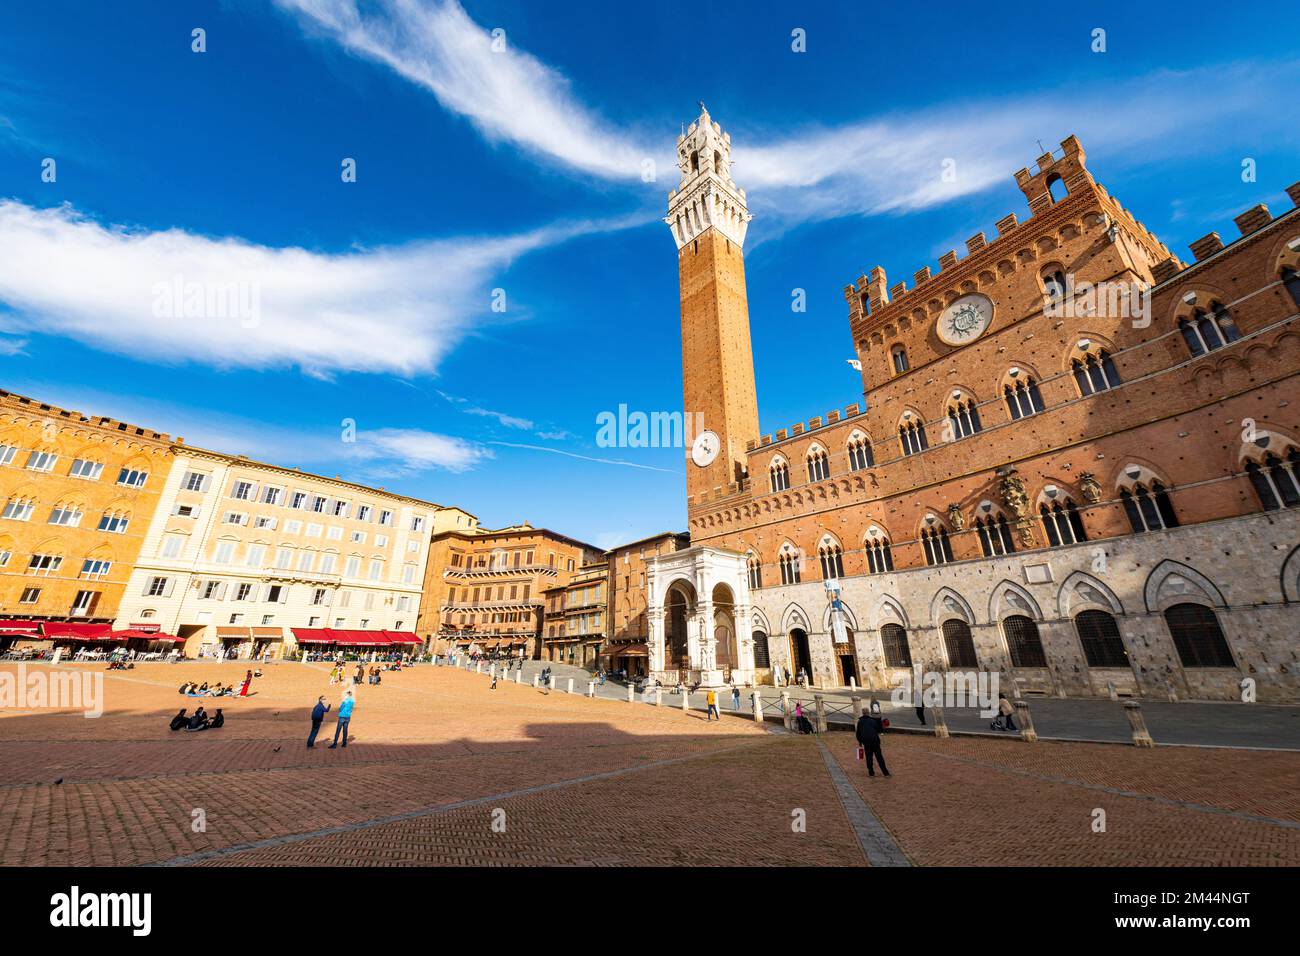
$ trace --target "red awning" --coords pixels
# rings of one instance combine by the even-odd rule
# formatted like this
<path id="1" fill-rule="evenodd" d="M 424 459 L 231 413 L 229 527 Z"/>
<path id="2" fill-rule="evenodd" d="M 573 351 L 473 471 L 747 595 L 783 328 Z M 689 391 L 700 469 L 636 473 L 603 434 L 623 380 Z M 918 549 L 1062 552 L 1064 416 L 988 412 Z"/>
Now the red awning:
<path id="1" fill-rule="evenodd" d="M 15 636 L 39 636 L 41 621 L 7 620 L 0 620 L 0 635 Z"/>
<path id="2" fill-rule="evenodd" d="M 184 641 L 186 639 L 157 631 L 149 631 L 136 628 L 128 628 L 128 629 L 112 632 L 112 640 L 128 640 L 135 639 L 174 642 Z"/>
<path id="3" fill-rule="evenodd" d="M 99 624 L 68 622 L 47 622 L 42 622 L 43 635 L 49 638 L 89 641 L 115 641 L 110 624 Z"/>
<path id="4" fill-rule="evenodd" d="M 412 632 L 398 632 L 386 630 L 382 632 L 389 642 L 395 644 L 422 644 L 423 640 L 419 636 Z"/>
<path id="5" fill-rule="evenodd" d="M 291 628 L 299 643 L 331 644 L 376 647 L 387 646 L 394 642 L 387 637 L 387 632 L 363 630 Z M 419 643 L 418 639 L 414 642 Z"/>

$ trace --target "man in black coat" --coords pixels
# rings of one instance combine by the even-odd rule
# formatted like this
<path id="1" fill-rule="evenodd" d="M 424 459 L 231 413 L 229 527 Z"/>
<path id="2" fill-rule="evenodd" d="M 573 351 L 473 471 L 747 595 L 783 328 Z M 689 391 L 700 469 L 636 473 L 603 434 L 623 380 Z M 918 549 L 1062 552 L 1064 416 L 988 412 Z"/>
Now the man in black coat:
<path id="1" fill-rule="evenodd" d="M 855 734 L 857 740 L 863 749 L 869 776 L 874 777 L 873 760 L 877 761 L 884 776 L 890 776 L 883 757 L 880 740 L 880 735 L 883 728 L 883 722 L 881 718 L 869 713 L 864 713 L 857 722 Z"/>
<path id="2" fill-rule="evenodd" d="M 314 749 L 314 742 L 319 732 L 321 725 L 326 713 L 331 708 L 322 694 L 313 708 L 311 715 L 311 730 L 306 745 L 308 749 Z"/>

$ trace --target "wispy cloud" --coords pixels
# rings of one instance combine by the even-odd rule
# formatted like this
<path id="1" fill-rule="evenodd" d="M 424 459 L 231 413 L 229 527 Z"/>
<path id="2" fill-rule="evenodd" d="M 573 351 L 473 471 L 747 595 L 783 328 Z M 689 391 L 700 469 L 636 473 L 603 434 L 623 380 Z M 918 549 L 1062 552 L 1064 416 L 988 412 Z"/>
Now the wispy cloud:
<path id="1" fill-rule="evenodd" d="M 298 15 L 303 22 L 356 55 L 376 61 L 431 92 L 445 108 L 470 120 L 489 139 L 511 141 L 540 155 L 605 178 L 629 178 L 639 175 L 642 160 L 659 152 L 637 144 L 626 132 L 612 129 L 574 96 L 564 75 L 513 45 L 508 36 L 495 44 L 491 32 L 478 25 L 455 0 L 423 4 L 410 0 L 379 0 L 364 13 L 356 0 L 275 0 L 279 6 Z"/>
<path id="2" fill-rule="evenodd" d="M 0 315 L 0 331 L 62 334 L 104 350 L 167 364 L 195 362 L 222 367 L 264 368 L 295 367 L 324 377 L 338 371 L 429 373 L 469 331 L 491 320 L 489 278 L 525 253 L 586 233 L 625 226 L 623 221 L 560 224 L 510 236 L 426 241 L 334 254 L 293 247 L 271 247 L 232 237 L 211 237 L 180 229 L 153 231 L 101 224 L 69 206 L 40 209 L 7 199 L 0 204 L 0 301 L 13 311 Z"/>
<path id="3" fill-rule="evenodd" d="M 390 428 L 358 432 L 348 454 L 358 461 L 399 464 L 403 470 L 415 472 L 433 469 L 461 472 L 469 470 L 484 460 L 493 456 L 490 450 L 476 442 L 421 430 Z"/>
<path id="4" fill-rule="evenodd" d="M 481 407 L 472 403 L 467 399 L 449 394 L 440 390 L 438 394 L 445 400 L 454 405 L 466 414 L 493 419 L 503 426 L 516 429 L 531 430 L 534 426 L 534 422 L 529 419 Z"/>
<path id="5" fill-rule="evenodd" d="M 490 441 L 486 444 L 553 454 L 590 462 L 634 468 L 673 474 L 680 474 L 680 472 L 669 469 L 616 459 L 589 456 L 551 447 L 522 443 L 515 443 L 500 441 Z"/>
<path id="6" fill-rule="evenodd" d="M 1195 144 L 1197 136 L 1228 121 L 1262 134 L 1295 137 L 1287 96 L 1300 78 L 1300 63 L 1288 62 L 1206 66 L 1130 79 L 1044 89 L 1027 96 L 961 100 L 898 115 L 846 118 L 845 123 L 808 127 L 774 137 L 732 116 L 735 176 L 748 190 L 752 206 L 763 211 L 758 228 L 770 234 L 799 222 L 859 214 L 904 213 L 945 203 L 1006 182 L 1009 173 L 1037 157 L 1036 139 L 1050 149 L 1072 132 L 1119 163 L 1156 147 L 1166 156 L 1172 143 Z M 634 180 L 645 156 L 673 168 L 667 137 L 617 127 L 579 99 L 563 72 L 508 44 L 503 52 L 493 52 L 490 32 L 475 22 L 455 0 L 422 5 L 410 0 L 378 0 L 362 11 L 356 0 L 275 0 L 312 28 L 356 55 L 384 65 L 432 93 L 446 109 L 466 117 L 490 139 L 510 141 L 549 161 L 609 179 Z"/>

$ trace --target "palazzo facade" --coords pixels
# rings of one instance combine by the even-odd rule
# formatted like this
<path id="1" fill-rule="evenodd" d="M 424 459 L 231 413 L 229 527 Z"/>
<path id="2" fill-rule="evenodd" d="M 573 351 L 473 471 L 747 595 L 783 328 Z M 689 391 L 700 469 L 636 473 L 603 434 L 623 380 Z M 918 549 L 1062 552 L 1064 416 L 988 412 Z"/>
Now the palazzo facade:
<path id="1" fill-rule="evenodd" d="M 767 435 L 759 433 L 742 251 L 749 216 L 744 192 L 730 177 L 730 137 L 704 112 L 677 142 L 681 184 L 670 194 L 668 222 L 679 253 L 685 411 L 702 414 L 704 429 L 687 453 L 689 549 L 649 561 L 647 596 L 652 672 L 666 681 L 763 681 L 804 671 L 813 685 L 889 687 L 911 667 L 994 670 L 1022 692 L 1070 696 L 1129 695 L 1211 699 L 1296 700 L 1300 688 L 1300 210 L 1273 215 L 1262 203 L 1237 216 L 1235 239 L 1211 233 L 1191 244 L 1192 263 L 1181 261 L 1095 180 L 1075 136 L 1014 175 L 1029 212 L 1002 218 L 992 239 L 979 231 L 955 251 L 892 286 L 879 266 L 846 287 L 849 326 L 862 376 L 861 399 Z M 1300 204 L 1299 182 L 1285 191 Z"/>

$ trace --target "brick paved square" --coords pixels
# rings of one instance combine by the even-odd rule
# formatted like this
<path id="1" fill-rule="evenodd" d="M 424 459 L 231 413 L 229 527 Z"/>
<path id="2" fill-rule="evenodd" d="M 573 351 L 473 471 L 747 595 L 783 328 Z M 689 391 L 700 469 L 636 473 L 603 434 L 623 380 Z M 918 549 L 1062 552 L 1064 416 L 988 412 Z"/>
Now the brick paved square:
<path id="1" fill-rule="evenodd" d="M 505 682 L 490 691 L 486 676 L 427 666 L 386 673 L 381 687 L 360 686 L 349 748 L 325 749 L 335 724 L 331 712 L 315 750 L 305 748 L 311 704 L 320 693 L 337 706 L 341 691 L 321 665 L 269 664 L 248 698 L 192 699 L 176 693 L 183 680 L 235 682 L 244 664 L 147 664 L 125 672 L 73 666 L 104 677 L 104 714 L 91 720 L 74 711 L 0 710 L 0 862 L 7 866 L 181 864 L 224 865 L 867 865 L 862 821 L 873 820 L 913 865 L 1294 865 L 1300 861 L 1300 755 L 1201 748 L 1138 749 L 1107 745 L 889 735 L 884 743 L 894 777 L 867 779 L 849 733 L 800 738 L 737 716 L 707 723 L 698 712 L 542 691 Z M 169 731 L 170 716 L 197 703 L 225 711 L 226 727 L 199 733 Z M 1106 810 L 1106 832 L 1091 827 L 1097 808 Z"/>

